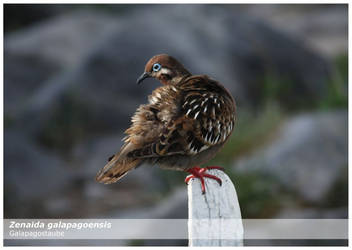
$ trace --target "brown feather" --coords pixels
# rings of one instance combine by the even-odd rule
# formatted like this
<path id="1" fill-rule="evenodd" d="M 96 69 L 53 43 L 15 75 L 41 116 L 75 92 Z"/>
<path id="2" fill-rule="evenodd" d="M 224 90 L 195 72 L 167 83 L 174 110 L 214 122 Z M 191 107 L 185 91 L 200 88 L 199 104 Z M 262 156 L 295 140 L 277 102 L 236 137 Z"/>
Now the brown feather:
<path id="1" fill-rule="evenodd" d="M 123 146 L 121 151 L 117 154 L 100 170 L 96 176 L 96 181 L 106 184 L 110 184 L 115 182 L 122 178 L 124 176 L 131 170 L 137 167 L 142 163 L 142 159 L 136 159 L 128 157 L 125 155 L 131 150 L 133 150 L 133 145 L 129 143 Z"/>

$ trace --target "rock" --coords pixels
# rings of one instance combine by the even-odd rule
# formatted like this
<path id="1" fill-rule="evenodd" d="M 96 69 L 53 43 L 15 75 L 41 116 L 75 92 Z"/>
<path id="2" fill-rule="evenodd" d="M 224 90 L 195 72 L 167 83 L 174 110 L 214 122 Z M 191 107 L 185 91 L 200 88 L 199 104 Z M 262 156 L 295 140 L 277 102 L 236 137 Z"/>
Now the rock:
<path id="1" fill-rule="evenodd" d="M 7 208 L 5 213 L 5 217 L 32 217 L 38 215 L 42 209 L 43 203 L 47 197 L 56 196 L 68 187 L 73 178 L 73 173 L 66 168 L 64 162 L 56 155 L 49 153 L 38 147 L 32 142 L 25 135 L 17 133 L 13 131 L 6 131 L 4 137 L 6 146 L 4 150 L 4 159 L 5 163 L 4 180 L 5 191 L 4 194 Z M 36 208 L 36 211 L 31 213 L 29 208 Z M 47 213 L 42 213 L 43 217 Z"/>
<path id="2" fill-rule="evenodd" d="M 68 69 L 81 61 L 82 59 L 94 46 L 98 46 L 97 43 L 112 30 L 115 23 L 115 19 L 108 15 L 98 13 L 100 12 L 82 11 L 75 11 L 74 13 L 69 12 L 32 26 L 26 29 L 7 34 L 5 44 L 5 50 L 12 55 L 31 55 L 55 63 L 61 68 Z"/>
<path id="3" fill-rule="evenodd" d="M 16 195 L 16 199 L 20 200 L 25 199 L 32 199 L 42 197 L 46 195 L 52 195 L 60 189 L 62 185 L 69 182 L 73 175 L 68 169 L 65 169 L 64 163 L 56 156 L 40 149 L 23 135 L 18 134 L 8 130 L 5 134 L 5 141 L 6 145 L 4 154 L 6 166 L 12 166 L 5 169 L 5 185 L 11 187 Z"/>
<path id="4" fill-rule="evenodd" d="M 72 14 L 64 14 L 32 26 L 27 29 L 17 31 L 6 35 L 4 42 L 4 58 L 6 62 L 5 69 L 5 91 L 7 94 L 5 98 L 6 111 L 14 112 L 23 109 L 33 95 L 36 96 L 45 90 L 48 99 L 52 98 L 48 89 L 61 87 L 49 85 L 61 85 L 61 81 L 55 81 L 51 84 L 51 79 L 59 75 L 67 70 L 70 71 L 80 65 L 83 57 L 86 56 L 99 41 L 110 32 L 112 21 L 111 17 L 87 11 L 82 12 L 77 11 Z"/>
<path id="5" fill-rule="evenodd" d="M 295 219 L 347 219 L 348 217 L 348 208 L 346 207 L 339 207 L 341 208 L 327 209 L 305 208 L 306 209 L 298 208 L 288 208 L 284 209 L 278 213 L 275 217 L 276 218 L 282 219 L 286 218 Z"/>
<path id="6" fill-rule="evenodd" d="M 324 112 L 301 114 L 288 119 L 281 127 L 274 140 L 255 152 L 250 156 L 241 159 L 234 164 L 233 171 L 244 172 L 258 171 L 274 177 L 285 186 L 297 193 L 306 201 L 322 203 L 335 183 L 341 177 L 342 169 L 348 165 L 347 157 L 348 153 L 347 148 L 347 111 L 339 111 L 335 112 Z"/>
<path id="7" fill-rule="evenodd" d="M 140 219 L 171 219 L 169 218 L 176 219 L 184 219 L 188 218 L 188 214 L 187 206 L 188 202 L 187 193 L 186 187 L 179 187 L 174 190 L 169 196 L 162 200 L 157 202 L 152 206 L 140 209 L 128 209 L 128 211 L 124 211 L 113 212 L 107 216 L 113 218 Z"/>
<path id="8" fill-rule="evenodd" d="M 271 24 L 277 29 L 293 37 L 297 37 L 303 41 L 307 46 L 325 56 L 333 58 L 342 53 L 347 53 L 348 47 L 348 9 L 347 5 L 314 5 L 316 6 L 298 5 L 294 6 L 290 5 L 272 5 L 262 5 L 260 9 L 255 5 L 250 5 L 244 10 L 247 14 L 255 16 L 260 19 Z"/>
<path id="9" fill-rule="evenodd" d="M 54 216 L 60 217 L 63 214 L 70 214 L 70 213 L 74 207 L 73 206 L 73 202 L 67 196 L 65 197 L 61 197 L 55 196 L 55 198 L 50 198 L 45 200 L 44 202 L 45 206 L 45 210 L 49 212 L 48 213 Z"/>

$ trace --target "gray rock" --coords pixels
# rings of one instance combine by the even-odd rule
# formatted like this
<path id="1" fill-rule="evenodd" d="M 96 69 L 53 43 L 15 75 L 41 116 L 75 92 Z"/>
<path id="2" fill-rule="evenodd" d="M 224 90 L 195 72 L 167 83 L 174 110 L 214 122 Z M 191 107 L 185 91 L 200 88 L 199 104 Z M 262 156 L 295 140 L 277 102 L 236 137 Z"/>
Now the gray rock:
<path id="1" fill-rule="evenodd" d="M 27 29 L 11 33 L 7 35 L 4 41 L 5 61 L 6 61 L 5 70 L 6 79 L 5 90 L 7 94 L 5 98 L 6 111 L 15 112 L 27 105 L 32 95 L 36 96 L 41 89 L 48 89 L 52 78 L 60 74 L 66 70 L 70 71 L 80 65 L 83 57 L 92 50 L 101 39 L 109 33 L 112 27 L 112 18 L 108 16 L 97 13 L 83 12 L 77 11 L 72 14 L 65 14 L 34 25 Z"/>
<path id="2" fill-rule="evenodd" d="M 26 29 L 11 33 L 6 36 L 5 46 L 5 50 L 12 55 L 32 55 L 38 58 L 42 58 L 55 63 L 62 68 L 69 68 L 80 62 L 87 52 L 97 45 L 98 40 L 99 41 L 110 32 L 112 28 L 112 24 L 115 24 L 115 19 L 108 15 L 98 13 L 100 12 L 80 11 L 76 11 L 72 13 L 68 12 L 65 14 L 58 16 L 30 27 Z"/>
<path id="3" fill-rule="evenodd" d="M 52 195 L 59 191 L 61 188 L 69 183 L 73 176 L 72 172 L 65 168 L 64 162 L 60 160 L 60 158 L 53 154 L 51 154 L 38 147 L 23 135 L 11 131 L 7 131 L 4 138 L 6 145 L 4 152 L 5 166 L 5 186 L 9 188 L 16 196 L 16 200 L 23 200 L 41 198 L 50 195 Z"/>
<path id="4" fill-rule="evenodd" d="M 338 112 L 323 112 L 298 115 L 287 120 L 281 127 L 274 140 L 255 152 L 250 156 L 244 158 L 234 163 L 233 170 L 241 172 L 261 171 L 266 174 L 276 177 L 283 185 L 300 194 L 305 200 L 315 202 L 323 202 L 325 197 L 338 179 L 340 178 L 343 169 L 348 163 L 347 158 L 348 154 L 347 147 L 347 111 L 340 111 Z"/>
<path id="5" fill-rule="evenodd" d="M 307 208 L 301 209 L 303 208 L 286 208 L 279 212 L 275 217 L 281 219 L 281 218 L 300 219 L 343 219 L 343 218 L 347 219 L 348 217 L 348 208 L 346 207 L 339 207 L 341 208 L 327 209 Z"/>
<path id="6" fill-rule="evenodd" d="M 169 196 L 162 200 L 157 202 L 152 206 L 140 209 L 130 209 L 127 211 L 120 211 L 111 213 L 106 217 L 112 218 L 141 219 L 145 218 L 146 219 L 174 219 L 178 218 L 180 219 L 184 219 L 188 218 L 188 203 L 187 192 L 186 187 L 179 187 L 172 192 Z"/>
<path id="7" fill-rule="evenodd" d="M 49 215 L 44 207 L 45 200 L 51 197 L 57 197 L 68 188 L 69 188 L 74 178 L 73 172 L 68 169 L 63 161 L 56 155 L 48 152 L 37 146 L 29 139 L 24 135 L 14 131 L 6 131 L 4 137 L 6 146 L 4 149 L 4 160 L 5 164 L 4 175 L 4 195 L 6 203 L 5 216 L 10 218 L 17 217 L 29 218 L 37 216 L 41 218 Z"/>
<path id="8" fill-rule="evenodd" d="M 332 58 L 343 53 L 347 53 L 348 47 L 348 6 L 346 5 L 302 5 L 290 5 L 268 4 L 259 8 L 255 5 L 247 5 L 244 11 L 249 14 L 255 16 L 272 25 L 277 29 L 293 37 L 297 37 L 303 41 L 307 46 L 323 54 L 324 55 Z"/>

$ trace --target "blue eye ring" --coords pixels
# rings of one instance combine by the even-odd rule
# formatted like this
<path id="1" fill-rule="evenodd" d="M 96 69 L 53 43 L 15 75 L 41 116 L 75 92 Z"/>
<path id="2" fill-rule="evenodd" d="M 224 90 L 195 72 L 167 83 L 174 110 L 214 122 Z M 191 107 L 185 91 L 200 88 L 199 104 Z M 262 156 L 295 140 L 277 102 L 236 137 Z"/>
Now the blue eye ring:
<path id="1" fill-rule="evenodd" d="M 155 63 L 152 68 L 154 72 L 156 72 L 160 70 L 161 69 L 161 65 L 159 63 Z"/>

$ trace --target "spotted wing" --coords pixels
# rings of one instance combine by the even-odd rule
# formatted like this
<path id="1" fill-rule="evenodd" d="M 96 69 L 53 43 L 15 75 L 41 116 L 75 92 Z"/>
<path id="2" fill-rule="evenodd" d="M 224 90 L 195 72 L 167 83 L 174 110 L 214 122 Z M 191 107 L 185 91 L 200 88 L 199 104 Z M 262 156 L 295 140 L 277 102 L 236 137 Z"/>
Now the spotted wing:
<path id="1" fill-rule="evenodd" d="M 231 133 L 234 127 L 235 117 L 235 107 L 231 97 L 227 93 L 224 89 L 216 85 L 205 86 L 203 85 L 199 85 L 194 92 L 195 87 L 186 92 L 182 106 L 182 109 L 185 115 L 188 119 L 192 119 L 194 123 L 193 130 L 188 131 L 187 141 L 189 153 L 194 154 L 198 153 L 208 148 L 225 142 Z M 214 91 L 207 91 L 211 89 Z"/>

